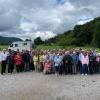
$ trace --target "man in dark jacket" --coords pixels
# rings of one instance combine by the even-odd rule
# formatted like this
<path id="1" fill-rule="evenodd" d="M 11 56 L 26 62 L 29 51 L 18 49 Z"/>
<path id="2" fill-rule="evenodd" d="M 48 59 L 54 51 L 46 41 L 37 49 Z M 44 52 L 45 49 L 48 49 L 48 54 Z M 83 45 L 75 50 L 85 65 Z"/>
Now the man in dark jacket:
<path id="1" fill-rule="evenodd" d="M 72 74 L 72 58 L 69 51 L 68 50 L 65 54 L 64 58 L 63 59 L 64 66 L 65 74 L 69 74 L 68 73 Z"/>
<path id="2" fill-rule="evenodd" d="M 14 69 L 14 57 L 13 53 L 10 52 L 7 58 L 8 69 L 8 73 L 11 73 L 11 75 Z"/>
<path id="3" fill-rule="evenodd" d="M 23 53 L 23 57 L 24 67 L 24 71 L 29 71 L 30 69 L 30 55 L 28 51 L 27 51 Z"/>
<path id="4" fill-rule="evenodd" d="M 90 74 L 92 74 L 96 73 L 97 69 L 96 71 L 96 56 L 94 56 L 92 52 L 90 52 L 89 57 L 89 70 Z"/>

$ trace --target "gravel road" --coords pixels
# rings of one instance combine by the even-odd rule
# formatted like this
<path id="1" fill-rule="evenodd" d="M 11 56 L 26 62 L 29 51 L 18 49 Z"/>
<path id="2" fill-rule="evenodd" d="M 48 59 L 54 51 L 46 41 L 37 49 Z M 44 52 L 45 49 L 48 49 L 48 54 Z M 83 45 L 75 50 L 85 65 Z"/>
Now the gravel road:
<path id="1" fill-rule="evenodd" d="M 91 75 L 86 76 L 76 75 L 64 75 L 57 77 L 54 75 L 44 75 L 41 73 L 29 72 L 25 72 L 27 73 L 22 73 L 10 75 L 9 74 L 5 75 L 0 75 L 0 100 L 100 100 L 100 75 L 95 75 L 91 76 Z"/>

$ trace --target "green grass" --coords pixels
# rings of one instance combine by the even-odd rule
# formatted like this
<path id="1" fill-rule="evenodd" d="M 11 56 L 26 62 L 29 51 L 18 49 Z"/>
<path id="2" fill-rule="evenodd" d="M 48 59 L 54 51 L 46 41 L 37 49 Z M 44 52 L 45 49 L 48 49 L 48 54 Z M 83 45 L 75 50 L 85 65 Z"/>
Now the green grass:
<path id="1" fill-rule="evenodd" d="M 65 47 L 61 46 L 54 46 L 56 45 L 51 46 L 39 45 L 39 47 L 38 45 L 36 49 L 46 49 L 44 50 L 51 49 L 49 50 L 56 49 L 67 49 L 80 48 L 88 50 L 93 50 L 93 47 L 82 47 L 70 46 L 63 46 Z M 96 48 L 97 52 L 100 52 L 100 48 Z"/>
<path id="2" fill-rule="evenodd" d="M 40 45 L 35 48 L 37 49 L 45 49 L 46 50 L 51 49 L 49 50 L 55 49 L 59 49 L 63 47 L 61 46 L 48 46 Z"/>
<path id="3" fill-rule="evenodd" d="M 35 48 L 37 49 L 45 49 L 46 50 L 51 49 L 49 50 L 56 49 L 70 49 L 77 48 L 81 48 L 89 50 L 93 49 L 93 47 L 88 47 L 90 46 L 85 47 L 81 47 L 71 46 L 62 46 L 54 45 L 50 46 L 52 45 L 48 46 L 50 45 L 46 46 L 44 45 L 40 45 Z M 2 51 L 4 49 L 8 49 L 9 46 L 7 45 L 0 45 L 0 51 Z M 97 51 L 100 52 L 100 48 L 96 48 Z"/>
<path id="4" fill-rule="evenodd" d="M 0 45 L 0 51 L 2 51 L 4 49 L 8 49 L 9 46 L 7 45 Z"/>

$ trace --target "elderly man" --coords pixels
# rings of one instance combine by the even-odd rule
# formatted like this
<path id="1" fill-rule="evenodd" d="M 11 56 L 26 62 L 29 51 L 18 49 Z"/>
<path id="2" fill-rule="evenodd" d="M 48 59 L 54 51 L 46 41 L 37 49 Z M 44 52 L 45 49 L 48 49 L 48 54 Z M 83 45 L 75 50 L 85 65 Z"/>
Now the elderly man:
<path id="1" fill-rule="evenodd" d="M 3 75 L 5 73 L 6 69 L 6 64 L 7 54 L 6 49 L 3 49 L 3 50 L 0 55 L 1 60 L 0 58 L 1 62 L 1 74 Z"/>
<path id="2" fill-rule="evenodd" d="M 65 51 L 65 55 L 63 59 L 64 66 L 65 72 L 65 74 L 72 74 L 72 58 L 70 52 L 71 51 L 67 51 L 66 53 Z"/>

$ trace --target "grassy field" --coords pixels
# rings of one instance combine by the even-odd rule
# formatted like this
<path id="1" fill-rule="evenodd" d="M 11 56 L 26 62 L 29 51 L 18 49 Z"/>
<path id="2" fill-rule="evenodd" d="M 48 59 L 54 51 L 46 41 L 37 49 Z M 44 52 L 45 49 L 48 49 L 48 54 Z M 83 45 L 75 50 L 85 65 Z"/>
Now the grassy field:
<path id="1" fill-rule="evenodd" d="M 0 51 L 2 51 L 4 49 L 8 49 L 9 46 L 7 45 L 0 45 Z"/>
<path id="2" fill-rule="evenodd" d="M 64 46 L 59 46 L 55 45 L 51 46 L 40 45 L 35 48 L 37 49 L 45 49 L 46 50 L 51 49 L 49 50 L 56 49 L 69 49 L 78 48 L 82 48 L 88 50 L 92 50 L 94 48 L 92 47 L 80 47 L 72 46 L 68 46 L 62 47 Z M 4 50 L 2 49 L 6 49 L 10 46 L 6 45 L 0 45 L 0 51 Z M 100 48 L 96 48 L 97 51 L 100 52 Z"/>
<path id="3" fill-rule="evenodd" d="M 49 46 L 39 45 L 41 46 L 37 46 L 36 49 L 47 49 L 45 50 L 51 49 L 49 50 L 56 49 L 67 49 L 80 48 L 88 50 L 92 50 L 94 48 L 92 47 L 81 47 L 69 46 L 64 46 L 66 47 L 60 46 Z M 97 52 L 100 52 L 100 48 L 96 48 Z"/>

